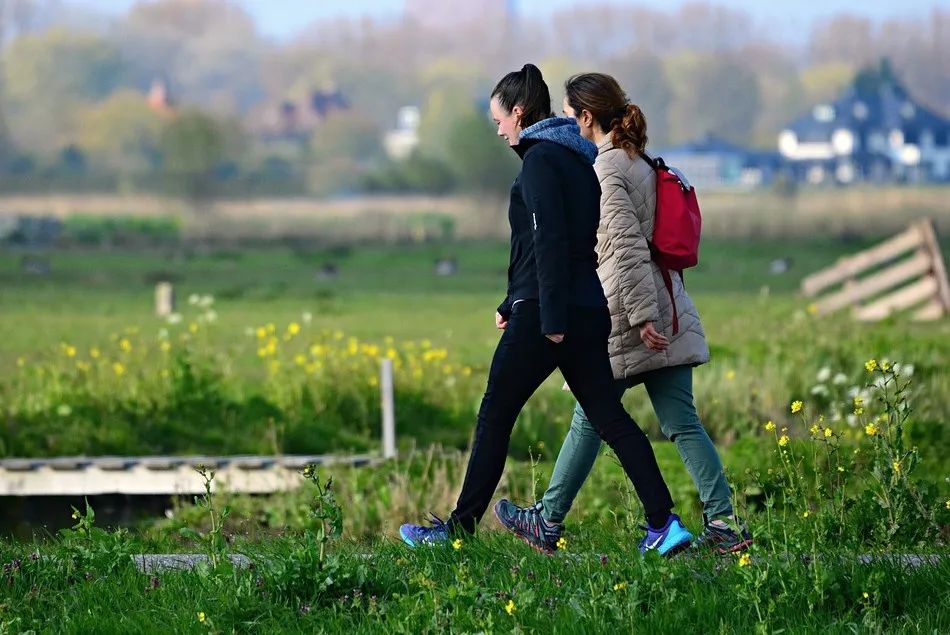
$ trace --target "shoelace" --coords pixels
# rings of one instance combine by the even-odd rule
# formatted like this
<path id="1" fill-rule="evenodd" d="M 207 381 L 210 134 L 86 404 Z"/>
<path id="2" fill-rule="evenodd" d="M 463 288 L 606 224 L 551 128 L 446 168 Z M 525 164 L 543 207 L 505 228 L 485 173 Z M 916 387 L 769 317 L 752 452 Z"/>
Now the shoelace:
<path id="1" fill-rule="evenodd" d="M 440 530 L 447 530 L 447 525 L 442 519 L 430 511 L 429 513 L 431 518 L 427 521 L 432 526 L 428 527 L 420 527 L 421 531 L 428 535 Z"/>

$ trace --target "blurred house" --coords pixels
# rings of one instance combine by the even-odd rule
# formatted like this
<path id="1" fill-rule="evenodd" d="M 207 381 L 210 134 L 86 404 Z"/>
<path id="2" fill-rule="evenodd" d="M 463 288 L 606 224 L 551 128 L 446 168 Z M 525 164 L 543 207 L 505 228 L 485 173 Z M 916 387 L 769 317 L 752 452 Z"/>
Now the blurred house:
<path id="1" fill-rule="evenodd" d="M 395 160 L 406 160 L 419 145 L 419 138 L 418 131 L 420 123 L 420 109 L 415 106 L 407 106 L 400 109 L 397 118 L 397 125 L 395 129 L 386 133 L 383 140 L 384 149 L 389 158 Z"/>
<path id="2" fill-rule="evenodd" d="M 931 111 L 914 100 L 894 76 L 886 61 L 879 69 L 861 72 L 839 98 L 832 103 L 816 105 L 811 112 L 790 123 L 778 136 L 778 149 L 795 179 L 813 184 L 832 182 L 843 184 L 858 182 L 950 182 L 950 121 Z"/>
<path id="3" fill-rule="evenodd" d="M 437 30 L 456 27 L 476 22 L 486 22 L 498 25 L 504 25 L 514 21 L 517 15 L 517 0 L 405 0 L 404 18 L 426 29 Z"/>
<path id="4" fill-rule="evenodd" d="M 329 86 L 322 89 L 312 91 L 301 99 L 286 99 L 278 103 L 267 105 L 254 128 L 265 137 L 278 138 L 306 138 L 333 113 L 349 111 L 351 107 L 349 101 L 336 87 Z"/>
<path id="5" fill-rule="evenodd" d="M 174 117 L 176 110 L 175 105 L 170 94 L 169 84 L 165 79 L 159 78 L 155 78 L 152 82 L 149 92 L 146 96 L 146 100 L 151 110 L 160 116 L 167 118 Z"/>
<path id="6" fill-rule="evenodd" d="M 693 186 L 700 190 L 728 188 L 752 188 L 770 183 L 779 167 L 779 158 L 777 154 L 769 152 L 751 151 L 711 134 L 706 134 L 695 141 L 657 151 L 653 156 L 661 156 L 668 165 L 675 167 L 682 171 Z"/>

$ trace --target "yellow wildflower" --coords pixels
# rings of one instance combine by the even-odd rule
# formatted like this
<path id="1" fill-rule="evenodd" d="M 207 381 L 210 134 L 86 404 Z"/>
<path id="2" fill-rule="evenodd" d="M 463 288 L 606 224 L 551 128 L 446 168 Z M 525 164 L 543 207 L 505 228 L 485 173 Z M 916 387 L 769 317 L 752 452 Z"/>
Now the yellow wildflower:
<path id="1" fill-rule="evenodd" d="M 168 353 L 171 347 L 170 342 L 166 341 L 162 341 L 160 345 L 161 352 Z"/>
<path id="2" fill-rule="evenodd" d="M 115 362 L 112 367 L 114 372 L 116 376 L 121 376 L 125 374 L 126 370 L 123 364 L 119 362 Z"/>
<path id="3" fill-rule="evenodd" d="M 730 370 L 726 372 L 726 376 L 725 377 L 727 381 L 733 381 L 736 377 L 736 373 L 735 371 L 730 369 Z"/>
<path id="4" fill-rule="evenodd" d="M 472 371 L 471 367 L 466 366 L 462 368 L 462 372 L 463 376 L 467 377 L 471 375 Z"/>
<path id="5" fill-rule="evenodd" d="M 71 358 L 75 357 L 77 353 L 77 349 L 73 346 L 69 345 L 64 345 L 64 352 L 67 357 Z"/>
<path id="6" fill-rule="evenodd" d="M 299 366 L 303 366 L 307 363 L 307 359 L 304 355 L 300 354 L 299 354 L 295 356 L 294 360 L 295 364 Z"/>
<path id="7" fill-rule="evenodd" d="M 568 543 L 568 542 L 564 537 L 560 537 L 556 544 L 557 548 L 560 550 L 566 550 Z"/>
<path id="8" fill-rule="evenodd" d="M 85 362 L 79 361 L 76 365 L 78 370 L 82 372 L 89 372 L 91 369 L 91 365 Z"/>
<path id="9" fill-rule="evenodd" d="M 810 511 L 806 510 L 802 515 L 803 518 L 808 518 L 810 515 Z"/>
<path id="10" fill-rule="evenodd" d="M 132 348 L 131 342 L 127 338 L 123 338 L 119 343 L 120 348 L 126 353 L 131 352 Z"/>
<path id="11" fill-rule="evenodd" d="M 276 327 L 274 323 L 269 323 L 265 326 L 265 330 L 270 334 L 274 334 L 276 331 Z"/>
<path id="12" fill-rule="evenodd" d="M 810 429 L 810 433 L 813 435 L 817 435 L 819 433 L 819 429 L 817 425 L 813 425 Z"/>
<path id="13" fill-rule="evenodd" d="M 893 471 L 898 474 L 901 472 L 901 464 L 899 461 L 895 461 L 894 463 L 893 461 L 892 467 Z"/>
<path id="14" fill-rule="evenodd" d="M 264 327 L 258 327 L 256 330 L 256 334 L 257 338 L 262 339 L 266 338 L 268 333 L 267 329 Z"/>
<path id="15" fill-rule="evenodd" d="M 72 519 L 77 520 L 80 518 L 80 513 L 78 510 L 74 510 L 72 514 Z"/>
<path id="16" fill-rule="evenodd" d="M 98 348 L 93 347 L 92 349 L 91 347 L 89 354 L 91 358 L 95 359 L 99 358 L 101 353 L 100 352 Z"/>
<path id="17" fill-rule="evenodd" d="M 452 545 L 453 549 L 458 550 L 462 549 L 463 541 L 457 538 L 453 541 Z"/>
<path id="18" fill-rule="evenodd" d="M 865 433 L 869 436 L 875 436 L 878 431 L 877 427 L 872 423 L 870 423 L 865 426 Z"/>
<path id="19" fill-rule="evenodd" d="M 846 470 L 843 467 L 839 466 L 837 467 L 837 471 L 842 473 Z"/>
<path id="20" fill-rule="evenodd" d="M 196 323 L 193 323 L 189 324 L 189 331 L 193 334 L 198 332 L 199 328 L 198 324 Z"/>
<path id="21" fill-rule="evenodd" d="M 792 402 L 791 407 L 791 413 L 795 414 L 801 411 L 803 407 L 803 401 L 797 400 Z"/>
<path id="22" fill-rule="evenodd" d="M 788 446 L 789 438 L 787 435 L 783 435 L 778 439 L 778 444 L 782 447 Z"/>
<path id="23" fill-rule="evenodd" d="M 206 616 L 204 612 L 198 612 L 197 615 L 198 622 L 202 624 L 206 622 Z"/>
<path id="24" fill-rule="evenodd" d="M 289 335 L 294 336 L 300 333 L 301 329 L 300 324 L 293 322 L 288 325 L 287 332 Z"/>
<path id="25" fill-rule="evenodd" d="M 508 615 L 512 615 L 516 610 L 516 607 L 514 602 L 510 599 L 506 605 L 505 607 L 505 611 L 506 611 Z"/>
<path id="26" fill-rule="evenodd" d="M 386 357 L 390 359 L 396 359 L 398 355 L 397 351 L 393 348 L 389 348 L 386 353 Z"/>
<path id="27" fill-rule="evenodd" d="M 825 428 L 824 433 L 825 438 L 829 438 L 833 436 L 833 432 L 832 432 L 831 428 Z"/>
<path id="28" fill-rule="evenodd" d="M 743 553 L 739 558 L 738 563 L 739 567 L 743 567 L 747 566 L 751 564 L 751 556 L 747 553 Z"/>
<path id="29" fill-rule="evenodd" d="M 876 359 L 870 359 L 865 363 L 865 367 L 868 372 L 874 372 L 878 367 Z"/>
<path id="30" fill-rule="evenodd" d="M 859 416 L 865 413 L 863 407 L 856 407 L 854 410 L 854 415 Z"/>
<path id="31" fill-rule="evenodd" d="M 613 586 L 613 590 L 616 591 L 620 591 L 626 589 L 628 585 L 628 583 L 624 581 L 624 582 L 617 583 Z"/>
<path id="32" fill-rule="evenodd" d="M 864 401 L 863 397 L 859 396 L 855 396 L 853 400 L 854 405 L 856 408 L 859 407 L 863 406 L 864 402 Z"/>
<path id="33" fill-rule="evenodd" d="M 945 503 L 945 507 L 949 510 L 950 510 L 950 499 L 948 499 Z"/>
<path id="34" fill-rule="evenodd" d="M 812 315 L 817 314 L 818 310 L 817 304 L 813 303 L 812 303 L 807 306 L 807 312 Z"/>
<path id="35" fill-rule="evenodd" d="M 868 598 L 869 600 L 869 593 L 867 592 L 863 592 L 862 595 L 863 599 L 867 600 Z"/>
<path id="36" fill-rule="evenodd" d="M 379 385 L 379 383 L 378 378 L 374 375 L 369 378 L 368 383 L 371 387 L 375 387 Z"/>
<path id="37" fill-rule="evenodd" d="M 891 368 L 891 364 L 887 362 L 882 362 L 880 366 L 882 371 L 884 372 L 888 372 Z"/>
<path id="38" fill-rule="evenodd" d="M 771 432 L 775 430 L 775 426 L 774 422 L 770 420 L 764 426 L 765 430 Z"/>

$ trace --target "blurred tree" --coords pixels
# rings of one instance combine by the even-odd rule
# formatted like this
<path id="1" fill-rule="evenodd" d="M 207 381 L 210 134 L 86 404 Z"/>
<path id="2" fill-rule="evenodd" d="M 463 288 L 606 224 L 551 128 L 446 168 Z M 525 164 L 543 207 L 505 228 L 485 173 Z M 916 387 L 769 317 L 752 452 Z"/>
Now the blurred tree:
<path id="1" fill-rule="evenodd" d="M 215 195 L 215 172 L 230 159 L 241 156 L 244 144 L 239 127 L 229 122 L 221 121 L 201 111 L 192 109 L 183 112 L 163 128 L 161 136 L 162 159 L 168 186 L 172 193 L 186 197 L 196 204 Z"/>
<path id="2" fill-rule="evenodd" d="M 463 190 L 481 195 L 506 196 L 518 171 L 518 156 L 511 150 L 506 141 L 498 137 L 494 128 L 486 115 L 472 112 L 462 115 L 454 120 L 447 138 L 451 152 L 449 158 L 449 164 L 456 176 L 457 181 Z"/>
<path id="3" fill-rule="evenodd" d="M 801 72 L 800 80 L 804 94 L 803 98 L 806 105 L 804 110 L 815 104 L 830 102 L 836 98 L 846 86 L 850 84 L 856 72 L 856 68 L 850 64 L 842 62 L 833 62 L 809 67 Z"/>
<path id="4" fill-rule="evenodd" d="M 647 121 L 648 136 L 651 147 L 659 147 L 669 143 L 669 113 L 674 95 L 667 76 L 663 72 L 663 62 L 659 57 L 647 51 L 640 50 L 608 62 L 606 66 L 608 72 L 613 74 L 627 94 L 630 101 L 638 105 L 643 112 Z"/>
<path id="5" fill-rule="evenodd" d="M 50 153 L 74 140 L 77 108 L 108 95 L 124 78 L 124 65 L 116 48 L 106 40 L 93 35 L 76 33 L 57 28 L 35 34 L 24 35 L 11 42 L 3 58 L 4 94 L 8 123 L 18 143 L 35 151 Z"/>
<path id="6" fill-rule="evenodd" d="M 812 64 L 822 64 L 832 62 L 844 62 L 856 66 L 865 66 L 876 61 L 880 54 L 875 49 L 875 39 L 870 19 L 849 15 L 839 15 L 813 28 L 808 44 L 809 58 Z"/>
<path id="7" fill-rule="evenodd" d="M 134 91 L 123 90 L 115 93 L 102 103 L 87 108 L 80 116 L 78 137 L 80 145 L 89 153 L 92 161 L 109 169 L 126 179 L 149 172 L 157 166 L 163 123 L 161 118 L 151 109 L 142 95 Z"/>
<path id="8" fill-rule="evenodd" d="M 365 117 L 354 111 L 332 112 L 314 131 L 310 141 L 311 158 L 318 163 L 334 159 L 349 159 L 359 163 L 368 163 L 379 157 L 382 151 L 380 129 Z"/>
<path id="9" fill-rule="evenodd" d="M 147 86 L 157 77 L 167 78 L 190 102 L 224 113 L 244 113 L 263 97 L 259 68 L 266 49 L 258 36 L 254 21 L 237 3 L 226 0 L 157 0 L 137 3 L 117 26 L 115 37 L 136 85 Z"/>
<path id="10" fill-rule="evenodd" d="M 681 54 L 667 59 L 666 75 L 677 80 L 671 82 L 676 98 L 670 113 L 670 137 L 673 142 L 686 142 L 707 133 L 713 134 L 739 144 L 748 144 L 752 137 L 752 124 L 759 112 L 761 99 L 757 78 L 753 72 L 730 56 L 714 55 Z"/>

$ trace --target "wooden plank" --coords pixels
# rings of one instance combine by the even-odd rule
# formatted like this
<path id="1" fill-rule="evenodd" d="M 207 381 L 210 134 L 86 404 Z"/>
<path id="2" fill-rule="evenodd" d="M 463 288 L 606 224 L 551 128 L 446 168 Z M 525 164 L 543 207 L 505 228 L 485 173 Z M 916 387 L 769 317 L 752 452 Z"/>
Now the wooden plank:
<path id="1" fill-rule="evenodd" d="M 823 315 L 828 314 L 892 288 L 905 281 L 931 271 L 932 263 L 929 253 L 923 252 L 916 252 L 913 257 L 905 260 L 879 273 L 859 281 L 819 301 L 816 305 L 818 314 Z"/>
<path id="2" fill-rule="evenodd" d="M 921 231 L 924 242 L 928 249 L 931 255 L 934 274 L 938 284 L 938 300 L 942 305 L 945 312 L 950 313 L 950 283 L 940 247 L 936 235 L 932 221 L 927 219 L 921 222 Z"/>
<path id="3" fill-rule="evenodd" d="M 920 225 L 914 224 L 900 234 L 876 246 L 852 256 L 842 258 L 833 266 L 806 277 L 803 281 L 801 287 L 803 294 L 808 297 L 812 297 L 828 287 L 839 283 L 850 277 L 856 276 L 866 269 L 893 259 L 905 252 L 922 244 L 923 238 Z"/>
<path id="4" fill-rule="evenodd" d="M 874 320 L 886 318 L 891 312 L 909 308 L 933 297 L 937 291 L 938 285 L 934 277 L 930 275 L 902 288 L 897 291 L 866 306 L 855 310 L 854 315 L 858 320 Z"/>
<path id="5" fill-rule="evenodd" d="M 947 312 L 942 305 L 940 301 L 933 299 L 913 314 L 913 319 L 917 321 L 931 321 L 939 319 L 941 317 Z"/>

